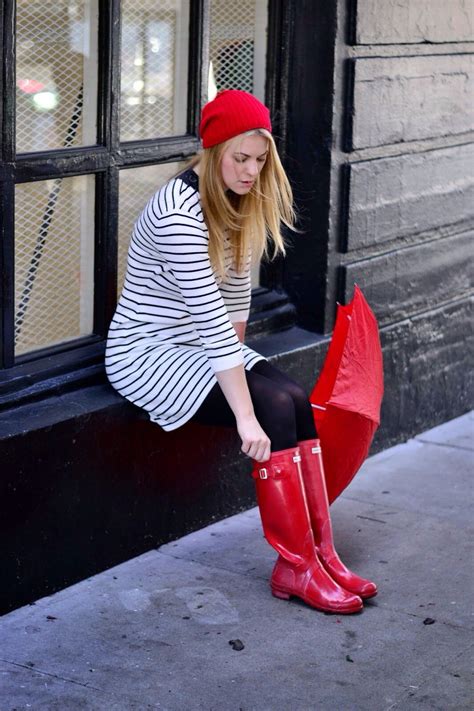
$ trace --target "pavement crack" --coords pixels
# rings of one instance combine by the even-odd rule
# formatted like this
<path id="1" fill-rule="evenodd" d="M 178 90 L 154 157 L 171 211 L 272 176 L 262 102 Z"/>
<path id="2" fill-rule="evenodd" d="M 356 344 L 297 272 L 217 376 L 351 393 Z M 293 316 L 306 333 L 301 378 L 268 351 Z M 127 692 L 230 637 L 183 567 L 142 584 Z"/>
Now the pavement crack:
<path id="1" fill-rule="evenodd" d="M 40 674 L 54 678 L 63 681 L 75 684 L 79 686 L 83 687 L 97 691 L 104 692 L 104 690 L 99 687 L 95 687 L 90 684 L 66 677 L 62 676 L 61 675 L 43 670 L 36 667 L 32 667 L 29 665 L 2 658 L 0 661 L 8 664 L 25 669 L 31 672 L 36 672 Z"/>
<path id="2" fill-rule="evenodd" d="M 356 517 L 360 519 L 369 520 L 369 521 L 378 522 L 384 524 L 386 524 L 386 521 L 370 517 L 362 515 L 357 515 Z"/>
<path id="3" fill-rule="evenodd" d="M 176 560 L 190 562 L 202 566 L 211 570 L 220 570 L 228 573 L 232 575 L 240 576 L 251 577 L 262 580 L 266 580 L 268 578 L 264 575 L 257 575 L 249 576 L 249 573 L 243 570 L 237 571 L 237 573 L 234 569 L 219 565 L 211 565 L 208 563 L 191 557 L 181 556 L 163 551 L 159 551 L 160 554 L 165 555 Z"/>
<path id="4" fill-rule="evenodd" d="M 447 443 L 435 442 L 416 437 L 416 441 L 426 444 L 440 447 L 449 448 L 470 452 L 474 455 L 474 449 L 471 447 L 453 444 Z"/>
<path id="5" fill-rule="evenodd" d="M 468 654 L 468 653 L 474 646 L 471 642 L 465 649 L 458 651 L 448 659 L 435 671 L 431 672 L 423 679 L 421 673 L 412 681 L 416 681 L 416 694 L 422 692 L 423 687 L 426 688 L 427 684 L 431 682 L 439 676 L 440 671 L 449 669 L 449 668 L 458 658 Z M 402 692 L 401 692 L 398 698 L 388 706 L 384 708 L 384 711 L 391 711 L 396 708 L 407 709 L 406 702 L 407 702 L 406 695 L 412 687 L 408 687 Z"/>
<path id="6" fill-rule="evenodd" d="M 426 616 L 426 610 L 422 613 L 410 612 L 393 606 L 385 605 L 384 608 L 385 609 L 398 614 L 403 614 L 409 617 L 413 617 L 419 620 L 423 620 Z M 464 631 L 474 631 L 474 630 L 471 626 L 464 624 L 458 624 L 436 617 L 436 624 L 441 625 L 451 628 L 455 630 Z"/>
<path id="7" fill-rule="evenodd" d="M 37 673 L 54 679 L 60 681 L 68 682 L 85 689 L 98 692 L 110 698 L 120 700 L 122 703 L 125 699 L 131 704 L 139 705 L 140 701 L 138 697 L 126 695 L 112 691 L 107 688 L 96 687 L 90 684 L 66 677 L 34 667 L 7 659 L 3 658 L 0 658 L 0 662 L 25 669 L 31 672 L 37 672 Z M 155 708 L 150 703 L 146 708 Z"/>

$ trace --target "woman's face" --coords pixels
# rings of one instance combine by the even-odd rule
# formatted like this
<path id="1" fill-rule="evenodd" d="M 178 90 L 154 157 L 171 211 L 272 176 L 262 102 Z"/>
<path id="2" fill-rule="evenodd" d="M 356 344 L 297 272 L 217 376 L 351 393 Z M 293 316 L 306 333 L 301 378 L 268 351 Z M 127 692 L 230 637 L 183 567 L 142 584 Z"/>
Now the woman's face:
<path id="1" fill-rule="evenodd" d="M 268 141 L 266 137 L 257 134 L 248 136 L 242 135 L 235 137 L 224 151 L 221 163 L 222 177 L 226 188 L 231 190 L 238 195 L 244 195 L 248 193 L 252 187 L 266 160 L 268 149 Z"/>

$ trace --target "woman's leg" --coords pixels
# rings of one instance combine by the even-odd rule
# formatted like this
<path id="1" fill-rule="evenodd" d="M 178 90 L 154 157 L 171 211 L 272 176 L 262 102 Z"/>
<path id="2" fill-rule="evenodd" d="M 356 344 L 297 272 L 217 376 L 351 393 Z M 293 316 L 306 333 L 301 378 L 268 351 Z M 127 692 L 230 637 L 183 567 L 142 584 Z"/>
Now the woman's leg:
<path id="1" fill-rule="evenodd" d="M 308 397 L 303 388 L 279 369 L 271 364 L 267 361 L 259 361 L 254 366 L 250 372 L 255 373 L 264 377 L 276 384 L 291 396 L 294 405 L 297 434 L 297 440 L 300 441 L 316 438 L 317 434 L 311 405 Z"/>
<path id="2" fill-rule="evenodd" d="M 371 581 L 357 575 L 347 568 L 337 554 L 334 543 L 325 478 L 321 448 L 319 439 L 312 439 L 299 442 L 303 478 L 315 543 L 319 557 L 327 571 L 339 585 L 365 599 L 372 597 L 377 594 L 377 586 Z"/>
<path id="3" fill-rule="evenodd" d="M 295 407 L 292 397 L 280 384 L 257 373 L 253 369 L 245 373 L 256 417 L 260 425 L 271 441 L 271 448 L 272 452 L 284 450 L 296 446 L 298 433 L 295 416 Z M 218 383 L 217 382 L 191 420 L 207 425 L 236 427 L 234 415 Z"/>
<path id="4" fill-rule="evenodd" d="M 287 599 L 292 595 L 298 596 L 317 609 L 345 614 L 359 611 L 363 605 L 359 597 L 349 593 L 336 583 L 324 569 L 316 554 L 313 535 L 303 485 L 297 442 L 297 430 L 293 398 L 281 383 L 252 371 L 246 371 L 247 382 L 257 419 L 270 440 L 272 453 L 269 460 L 262 463 L 254 461 L 253 474 L 256 483 L 257 497 L 264 533 L 268 541 L 279 554 L 271 579 L 271 587 L 274 595 Z M 192 420 L 207 425 L 236 427 L 235 418 L 218 383 L 211 390 Z"/>
<path id="5" fill-rule="evenodd" d="M 328 572 L 339 585 L 365 599 L 375 596 L 378 589 L 373 582 L 356 575 L 345 566 L 337 554 L 334 544 L 320 443 L 315 429 L 311 405 L 303 389 L 286 375 L 266 361 L 260 361 L 254 366 L 253 370 L 264 376 L 272 379 L 286 389 L 294 400 L 298 435 L 298 443 L 302 460 L 302 471 L 313 532 L 319 555 Z"/>

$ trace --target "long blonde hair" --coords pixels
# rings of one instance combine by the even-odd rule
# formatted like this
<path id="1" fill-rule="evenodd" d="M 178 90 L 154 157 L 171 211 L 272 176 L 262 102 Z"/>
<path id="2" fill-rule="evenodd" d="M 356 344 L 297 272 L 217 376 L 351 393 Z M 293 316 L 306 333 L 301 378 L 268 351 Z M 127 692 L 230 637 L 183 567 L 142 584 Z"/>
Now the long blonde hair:
<path id="1" fill-rule="evenodd" d="M 240 196 L 227 190 L 222 178 L 221 163 L 223 155 L 231 140 L 204 150 L 198 158 L 193 160 L 191 165 L 199 164 L 199 188 L 204 216 L 209 232 L 209 256 L 214 272 L 222 278 L 225 274 L 224 243 L 224 232 L 225 228 L 232 248 L 232 266 L 239 272 L 244 270 L 250 250 L 252 254 L 252 261 L 259 262 L 264 254 L 268 258 L 273 259 L 280 253 L 285 254 L 285 246 L 281 231 L 281 224 L 294 229 L 295 216 L 292 191 L 287 177 L 280 160 L 272 135 L 266 129 L 256 129 L 242 135 L 263 135 L 268 141 L 268 153 L 264 164 L 251 189 L 247 194 Z M 269 242 L 274 247 L 270 255 Z"/>

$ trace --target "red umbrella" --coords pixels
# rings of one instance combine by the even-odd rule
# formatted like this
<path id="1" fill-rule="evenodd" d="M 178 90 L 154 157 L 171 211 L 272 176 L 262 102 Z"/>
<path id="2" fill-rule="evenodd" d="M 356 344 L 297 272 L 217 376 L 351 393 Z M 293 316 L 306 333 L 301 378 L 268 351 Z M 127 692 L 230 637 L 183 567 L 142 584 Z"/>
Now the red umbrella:
<path id="1" fill-rule="evenodd" d="M 316 426 L 321 444 L 329 502 L 332 503 L 349 484 L 366 458 L 376 430 L 380 423 L 380 409 L 383 393 L 383 363 L 377 321 L 359 287 L 355 285 L 353 300 L 344 306 L 338 304 L 336 321 L 333 334 L 320 376 L 310 396 Z"/>

